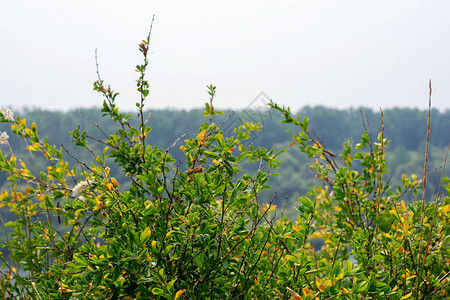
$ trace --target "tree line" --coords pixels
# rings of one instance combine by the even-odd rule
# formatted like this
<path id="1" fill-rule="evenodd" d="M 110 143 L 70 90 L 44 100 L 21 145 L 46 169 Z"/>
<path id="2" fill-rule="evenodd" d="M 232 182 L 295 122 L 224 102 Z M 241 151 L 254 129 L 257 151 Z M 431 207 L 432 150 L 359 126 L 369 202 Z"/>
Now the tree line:
<path id="1" fill-rule="evenodd" d="M 426 135 L 427 111 L 408 108 L 394 108 L 383 110 L 384 131 L 385 137 L 393 141 L 387 148 L 388 164 L 390 171 L 390 184 L 394 186 L 399 185 L 403 174 L 409 175 L 413 174 L 420 175 L 423 170 L 423 163 Z M 81 160 L 91 162 L 96 158 L 86 151 L 81 151 L 71 143 L 71 137 L 69 133 L 79 125 L 81 130 L 87 130 L 87 134 L 93 139 L 91 145 L 95 153 L 99 153 L 104 145 L 95 142 L 95 139 L 102 139 L 103 132 L 108 135 L 117 130 L 117 125 L 110 119 L 104 118 L 97 108 L 71 110 L 66 112 L 37 109 L 26 109 L 18 113 L 23 118 L 34 121 L 40 129 L 40 134 L 48 137 L 48 142 L 59 147 L 64 146 Z M 296 112 L 300 116 L 310 118 L 310 129 L 331 152 L 338 152 L 342 150 L 344 140 L 357 141 L 366 129 L 369 135 L 376 135 L 381 129 L 381 121 L 380 112 L 364 108 L 356 109 L 337 109 L 320 106 L 306 106 Z M 222 124 L 224 131 L 233 130 L 234 126 L 246 121 L 258 122 L 262 125 L 261 131 L 254 132 L 247 142 L 267 149 L 287 147 L 292 141 L 292 137 L 286 132 L 290 126 L 280 123 L 280 116 L 269 110 L 260 109 L 256 110 L 224 111 L 224 116 L 215 116 Z M 149 125 L 152 129 L 147 138 L 148 143 L 166 150 L 178 138 L 186 133 L 193 135 L 204 120 L 198 118 L 202 113 L 202 109 L 182 110 L 149 110 L 144 113 L 145 117 L 150 116 Z M 279 174 L 269 180 L 278 187 L 278 206 L 286 199 L 292 201 L 309 190 L 311 185 L 316 183 L 308 166 L 307 157 L 294 147 L 281 155 L 282 161 Z M 430 167 L 432 171 L 428 182 L 430 195 L 437 193 L 440 173 L 438 169 L 443 162 L 445 148 L 450 140 L 450 111 L 431 110 L 430 142 Z M 11 137 L 10 144 L 16 151 L 15 155 L 30 164 L 30 159 L 23 147 L 19 147 L 23 141 L 16 137 Z M 125 179 L 115 164 L 111 162 L 111 171 L 121 183 L 126 185 Z M 169 151 L 178 162 L 185 156 L 179 147 L 173 147 Z M 6 183 L 5 174 L 0 174 L 2 188 Z M 65 153 L 69 162 L 76 163 L 69 154 Z M 5 130 L 5 124 L 1 124 L 0 130 Z M 45 163 L 37 159 L 37 165 Z M 132 115 L 137 112 L 128 112 Z"/>

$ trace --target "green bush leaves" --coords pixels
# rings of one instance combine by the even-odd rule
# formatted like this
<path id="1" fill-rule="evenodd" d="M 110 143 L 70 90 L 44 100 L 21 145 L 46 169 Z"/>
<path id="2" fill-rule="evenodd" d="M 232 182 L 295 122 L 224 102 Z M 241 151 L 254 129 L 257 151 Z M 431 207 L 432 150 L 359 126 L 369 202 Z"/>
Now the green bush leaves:
<path id="1" fill-rule="evenodd" d="M 418 193 L 420 178 L 403 176 L 403 185 L 392 189 L 386 179 L 386 148 L 389 143 L 382 131 L 374 142 L 366 131 L 355 146 L 349 141 L 344 143 L 342 155 L 332 154 L 309 129 L 309 118 L 291 115 L 290 110 L 271 103 L 272 109 L 282 114 L 284 123 L 292 124 L 300 132 L 292 134 L 292 147 L 296 145 L 311 159 L 311 166 L 322 185 L 312 187 L 307 195 L 299 197 L 297 220 L 280 217 L 281 209 L 260 201 L 260 194 L 271 192 L 276 200 L 276 190 L 270 191 L 269 178 L 278 172 L 280 151 L 254 147 L 249 141 L 252 132 L 261 130 L 261 125 L 246 121 L 232 130 L 225 130 L 226 121 L 216 125 L 216 116 L 224 113 L 213 108 L 216 86 L 207 86 L 210 98 L 202 115 L 207 118 L 196 133 L 182 136 L 165 151 L 149 143 L 151 130 L 143 116 L 143 108 L 151 90 L 145 77 L 150 36 L 138 46 L 145 60 L 136 67 L 139 76 L 137 87 L 139 93 L 137 124 L 130 114 L 122 114 L 115 104 L 117 94 L 99 78 L 93 88 L 104 96 L 102 112 L 118 124 L 117 131 L 101 140 L 90 138 L 89 133 L 78 126 L 71 134 L 73 143 L 94 155 L 95 163 L 88 165 L 64 148 L 58 149 L 40 137 L 35 123 L 29 129 L 24 119 L 1 119 L 12 124 L 11 131 L 24 139 L 31 157 L 41 155 L 48 161 L 45 168 L 29 167 L 12 154 L 0 156 L 0 170 L 6 173 L 11 189 L 0 194 L 0 206 L 6 206 L 17 218 L 1 221 L 7 235 L 0 245 L 10 253 L 0 256 L 3 262 L 0 281 L 2 299 L 291 299 L 445 299 L 449 291 L 449 228 L 450 204 L 448 179 L 443 179 L 447 193 L 436 195 L 436 201 L 419 207 L 407 197 Z M 110 173 L 108 163 L 112 160 L 119 166 L 127 181 L 120 184 Z M 185 153 L 185 160 L 177 161 L 169 154 L 172 147 L 178 147 Z M 100 142 L 105 146 L 101 153 L 94 153 L 88 142 Z M 63 152 L 77 161 L 77 167 L 70 167 Z M 251 170 L 242 167 L 244 163 L 257 166 Z"/>

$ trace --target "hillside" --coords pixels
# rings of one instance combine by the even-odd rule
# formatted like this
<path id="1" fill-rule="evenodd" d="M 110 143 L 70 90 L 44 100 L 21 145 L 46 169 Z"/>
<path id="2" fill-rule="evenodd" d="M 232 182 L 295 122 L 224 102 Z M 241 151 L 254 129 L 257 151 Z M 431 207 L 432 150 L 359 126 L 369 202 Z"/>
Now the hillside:
<path id="1" fill-rule="evenodd" d="M 389 185 L 394 186 L 400 184 L 402 174 L 416 174 L 420 176 L 423 172 L 423 160 L 426 141 L 426 124 L 427 112 L 414 109 L 397 108 L 384 110 L 385 137 L 394 141 L 387 147 L 388 169 L 391 170 Z M 342 141 L 350 139 L 356 144 L 365 128 L 371 137 L 375 139 L 381 127 L 381 120 L 379 112 L 362 108 L 342 110 L 320 107 L 305 107 L 298 112 L 299 115 L 310 118 L 310 126 L 328 150 L 337 154 L 343 149 Z M 87 130 L 89 135 L 96 139 L 104 139 L 103 133 L 93 124 L 98 125 L 108 135 L 118 127 L 110 119 L 102 117 L 97 108 L 62 112 L 56 112 L 41 110 L 27 110 L 18 114 L 28 122 L 36 122 L 41 136 L 47 136 L 50 144 L 65 146 L 81 160 L 89 162 L 94 160 L 91 154 L 72 145 L 69 132 L 75 129 L 79 123 L 81 130 Z M 148 138 L 150 144 L 166 149 L 178 138 L 186 132 L 190 138 L 197 133 L 199 125 L 206 121 L 200 109 L 187 111 L 161 110 L 150 111 L 149 126 L 153 129 Z M 280 117 L 272 110 L 254 110 L 252 111 L 226 111 L 221 120 L 225 122 L 224 136 L 233 134 L 228 128 L 232 128 L 243 120 L 257 122 L 262 125 L 262 130 L 254 134 L 249 141 L 260 147 L 268 149 L 287 147 L 292 141 L 291 136 L 285 131 L 292 128 L 280 123 Z M 273 184 L 278 189 L 270 191 L 278 193 L 277 203 L 281 204 L 288 198 L 293 206 L 297 197 L 307 192 L 313 184 L 317 184 L 306 164 L 306 157 L 298 151 L 295 146 L 281 156 L 282 164 L 280 168 L 280 175 L 271 179 Z M 436 171 L 431 173 L 428 183 L 429 195 L 436 194 L 441 171 L 434 170 L 443 163 L 445 150 L 450 140 L 450 111 L 442 112 L 433 109 L 431 117 L 430 150 L 429 168 Z M 20 141 L 14 135 L 10 141 L 16 155 L 28 163 L 31 158 L 24 151 Z M 185 157 L 179 148 L 181 141 L 169 151 L 177 161 Z M 119 170 L 110 162 L 112 172 L 125 187 L 126 178 L 121 177 Z M 90 144 L 95 153 L 100 153 L 103 145 L 91 139 Z M 0 173 L 0 182 L 3 187 L 6 178 Z M 3 123 L 0 130 L 8 130 Z M 75 162 L 67 155 L 69 161 Z"/>

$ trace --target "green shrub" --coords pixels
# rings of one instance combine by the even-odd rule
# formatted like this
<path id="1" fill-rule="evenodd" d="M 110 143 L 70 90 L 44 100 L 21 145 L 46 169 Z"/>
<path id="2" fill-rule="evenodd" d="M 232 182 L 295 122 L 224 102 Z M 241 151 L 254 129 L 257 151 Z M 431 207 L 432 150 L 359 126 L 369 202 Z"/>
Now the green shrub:
<path id="1" fill-rule="evenodd" d="M 89 143 L 89 135 L 78 127 L 71 134 L 75 144 L 91 152 L 97 164 L 89 164 L 78 160 L 78 166 L 71 167 L 64 157 L 64 152 L 76 159 L 76 155 L 51 145 L 39 136 L 35 125 L 28 127 L 25 119 L 14 119 L 7 109 L 2 109 L 2 121 L 11 123 L 11 131 L 24 139 L 32 157 L 41 156 L 49 162 L 46 171 L 27 166 L 12 154 L 0 156 L 0 170 L 8 174 L 10 191 L 1 191 L 0 206 L 8 206 L 17 218 L 2 225 L 10 231 L 2 246 L 10 252 L 9 257 L 2 257 L 1 299 L 291 299 L 444 299 L 449 291 L 449 228 L 450 198 L 439 193 L 434 203 L 412 203 L 406 206 L 404 200 L 410 193 L 417 194 L 421 179 L 403 177 L 403 186 L 392 190 L 385 179 L 385 153 L 388 142 L 381 132 L 374 143 L 366 132 L 356 146 L 346 142 L 340 159 L 329 152 L 309 131 L 307 118 L 293 117 L 289 110 L 272 103 L 271 108 L 283 114 L 285 123 L 296 125 L 301 132 L 294 134 L 291 146 L 298 145 L 313 161 L 311 166 L 324 185 L 313 187 L 307 195 L 299 198 L 298 219 L 294 222 L 284 218 L 276 218 L 277 211 L 272 203 L 261 203 L 259 195 L 268 188 L 268 178 L 276 174 L 279 153 L 246 143 L 252 132 L 262 129 L 259 124 L 245 122 L 228 134 L 220 129 L 227 123 L 215 124 L 215 116 L 222 113 L 212 107 L 216 88 L 208 85 L 210 100 L 205 106 L 204 116 L 206 120 L 195 135 L 181 137 L 165 150 L 151 145 L 151 129 L 142 113 L 150 87 L 145 78 L 149 37 L 138 46 L 145 60 L 137 68 L 139 75 L 137 86 L 141 96 L 138 104 L 138 126 L 132 126 L 132 116 L 121 113 L 115 103 L 117 94 L 99 78 L 93 88 L 104 96 L 102 112 L 118 124 L 118 131 L 101 141 L 105 146 L 101 155 L 93 152 Z M 112 158 L 130 182 L 125 189 L 110 174 L 106 158 Z M 182 148 L 186 161 L 175 161 L 169 153 L 175 147 Z M 240 165 L 245 161 L 256 164 L 256 172 L 246 172 Z M 6 132 L 1 138 L 7 144 Z"/>

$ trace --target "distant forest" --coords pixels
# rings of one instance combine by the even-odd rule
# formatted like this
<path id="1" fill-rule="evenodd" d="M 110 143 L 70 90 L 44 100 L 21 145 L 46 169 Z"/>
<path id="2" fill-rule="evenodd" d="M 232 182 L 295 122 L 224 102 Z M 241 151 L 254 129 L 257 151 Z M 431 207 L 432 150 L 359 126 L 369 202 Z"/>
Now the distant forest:
<path id="1" fill-rule="evenodd" d="M 213 122 L 223 124 L 224 135 L 233 135 L 231 128 L 240 124 L 242 120 L 260 123 L 264 127 L 249 140 L 257 147 L 275 149 L 290 148 L 279 157 L 282 161 L 279 170 L 280 175 L 271 178 L 272 190 L 261 197 L 267 199 L 277 192 L 276 204 L 290 208 L 297 205 L 295 200 L 319 183 L 314 177 L 314 173 L 309 169 L 305 157 L 294 147 L 288 147 L 293 140 L 287 130 L 296 133 L 296 129 L 280 123 L 281 117 L 273 110 L 249 110 L 247 111 L 225 111 L 224 116 L 218 116 Z M 415 109 L 397 108 L 384 110 L 384 136 L 392 141 L 387 148 L 388 167 L 391 173 L 386 176 L 389 185 L 396 186 L 401 182 L 402 173 L 410 176 L 415 173 L 419 178 L 423 175 L 427 120 L 427 112 Z M 80 130 L 86 130 L 91 137 L 90 144 L 96 154 L 100 154 L 104 146 L 95 139 L 104 140 L 104 136 L 97 126 L 107 135 L 115 129 L 117 125 L 107 118 L 103 118 L 98 108 L 93 108 L 63 112 L 55 112 L 43 110 L 26 110 L 17 114 L 26 119 L 28 124 L 35 122 L 42 137 L 47 136 L 50 144 L 67 147 L 73 155 L 86 162 L 94 162 L 93 155 L 72 145 L 70 132 L 80 125 Z M 365 129 L 375 141 L 381 128 L 380 112 L 367 109 L 354 109 L 340 110 L 320 107 L 305 107 L 297 112 L 302 117 L 310 117 L 310 124 L 316 134 L 329 151 L 337 155 L 341 152 L 344 141 L 351 139 L 355 146 Z M 165 149 L 171 146 L 177 138 L 187 132 L 186 138 L 197 133 L 200 124 L 210 120 L 203 117 L 201 109 L 187 111 L 183 110 L 158 110 L 148 111 L 144 117 L 150 116 L 148 123 L 152 130 L 148 138 L 149 143 Z M 430 175 L 427 185 L 428 196 L 432 197 L 437 191 L 446 149 L 450 141 L 450 111 L 442 112 L 433 109 L 431 118 L 429 169 Z M 17 137 L 9 133 L 11 147 L 17 156 L 25 161 L 28 165 L 31 161 L 22 141 Z M 183 138 L 169 151 L 177 160 L 184 159 L 183 152 L 179 149 L 183 142 Z M 121 178 L 113 162 L 109 162 L 113 174 L 121 183 L 121 187 L 127 187 L 127 178 Z M 7 189 L 5 175 L 0 173 L 0 186 Z M 0 124 L 0 130 L 11 132 L 6 124 Z M 405 201 L 411 201 L 415 195 L 406 195 Z M 9 152 L 8 147 L 2 147 L 3 156 Z M 37 159 L 37 169 L 45 166 Z M 75 164 L 74 160 L 67 154 L 67 159 Z M 138 113 L 131 112 L 132 117 Z"/>

